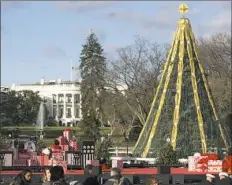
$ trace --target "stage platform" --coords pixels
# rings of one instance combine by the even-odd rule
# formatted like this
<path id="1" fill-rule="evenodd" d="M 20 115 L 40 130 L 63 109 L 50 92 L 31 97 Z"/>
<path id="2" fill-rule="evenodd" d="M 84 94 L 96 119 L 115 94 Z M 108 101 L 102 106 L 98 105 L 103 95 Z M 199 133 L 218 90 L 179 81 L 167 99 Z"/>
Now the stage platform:
<path id="1" fill-rule="evenodd" d="M 122 172 L 123 175 L 154 175 L 158 174 L 158 168 L 125 168 L 127 169 L 123 169 Z M 170 170 L 170 174 L 175 175 L 204 175 L 208 173 L 206 172 L 189 172 L 187 168 L 171 168 Z M 65 172 L 66 175 L 84 175 L 84 170 L 70 170 Z M 0 175 L 16 175 L 20 173 L 20 171 L 0 171 Z M 102 172 L 105 173 L 107 173 L 111 170 L 106 170 Z M 35 172 L 34 174 L 43 174 L 41 173 Z M 217 173 L 210 173 L 213 174 L 219 174 Z"/>

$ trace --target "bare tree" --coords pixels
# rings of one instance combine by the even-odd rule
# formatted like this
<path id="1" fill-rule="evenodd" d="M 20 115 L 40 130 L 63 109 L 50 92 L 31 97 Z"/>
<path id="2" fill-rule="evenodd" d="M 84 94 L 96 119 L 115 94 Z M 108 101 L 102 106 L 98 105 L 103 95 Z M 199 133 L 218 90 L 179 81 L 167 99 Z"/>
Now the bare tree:
<path id="1" fill-rule="evenodd" d="M 102 98 L 102 111 L 103 109 L 102 122 L 106 125 L 110 125 L 111 129 L 110 135 L 125 136 L 123 137 L 128 138 L 132 129 L 132 128 L 142 126 L 135 122 L 135 117 L 128 108 L 126 104 L 124 102 L 124 98 L 122 93 L 113 91 L 112 88 L 107 89 L 107 90 Z"/>
<path id="2" fill-rule="evenodd" d="M 214 35 L 207 39 L 201 38 L 199 39 L 198 43 L 200 50 L 199 49 L 201 59 L 205 68 L 209 71 L 211 75 L 225 79 L 230 80 L 231 80 L 231 35 L 224 33 L 219 33 L 215 35 Z"/>
<path id="3" fill-rule="evenodd" d="M 116 61 L 112 61 L 108 72 L 109 86 L 115 90 L 115 92 L 123 94 L 123 104 L 133 113 L 131 119 L 134 120 L 134 115 L 137 117 L 142 125 L 144 124 L 149 111 L 156 87 L 157 87 L 160 74 L 161 68 L 166 56 L 167 52 L 167 46 L 161 46 L 156 43 L 152 43 L 145 39 L 137 36 L 134 43 L 126 47 L 122 48 L 117 51 L 118 55 L 118 59 Z"/>
<path id="4" fill-rule="evenodd" d="M 200 56 L 201 62 L 206 70 L 210 87 L 211 87 L 212 93 L 219 112 L 219 116 L 222 118 L 226 117 L 231 111 L 232 106 L 231 105 L 231 48 L 231 35 L 223 33 L 219 33 L 214 35 L 207 39 L 201 38 L 198 41 L 199 52 Z"/>

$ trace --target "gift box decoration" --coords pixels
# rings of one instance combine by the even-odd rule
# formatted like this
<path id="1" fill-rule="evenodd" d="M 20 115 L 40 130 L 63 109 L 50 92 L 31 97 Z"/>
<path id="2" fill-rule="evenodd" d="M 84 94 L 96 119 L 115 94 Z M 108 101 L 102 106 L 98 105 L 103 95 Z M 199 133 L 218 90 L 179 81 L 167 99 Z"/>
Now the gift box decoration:
<path id="1" fill-rule="evenodd" d="M 87 160 L 86 163 L 86 165 L 90 164 L 94 166 L 95 167 L 99 167 L 99 160 Z"/>
<path id="2" fill-rule="evenodd" d="M 123 167 L 123 160 L 112 160 L 112 168 L 117 168 L 122 169 Z"/>
<path id="3" fill-rule="evenodd" d="M 208 173 L 217 172 L 218 173 L 222 171 L 222 160 L 209 160 L 208 163 Z"/>
<path id="4" fill-rule="evenodd" d="M 188 159 L 188 171 L 195 172 L 201 172 L 206 171 L 208 164 L 202 163 L 203 164 L 199 164 L 199 161 L 202 161 L 202 159 L 205 159 L 209 157 L 205 156 L 189 156 Z"/>

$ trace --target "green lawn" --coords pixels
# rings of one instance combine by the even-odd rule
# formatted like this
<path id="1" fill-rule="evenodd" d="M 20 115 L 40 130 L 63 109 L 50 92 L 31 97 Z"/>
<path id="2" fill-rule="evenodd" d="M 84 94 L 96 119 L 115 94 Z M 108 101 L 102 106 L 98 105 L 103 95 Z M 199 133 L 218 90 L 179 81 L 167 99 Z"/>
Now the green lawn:
<path id="1" fill-rule="evenodd" d="M 4 130 L 11 129 L 15 129 L 17 128 L 21 130 L 33 130 L 33 131 L 35 130 L 35 126 L 18 126 L 20 127 L 14 126 L 4 126 L 0 129 Z M 62 131 L 66 128 L 64 127 L 52 126 L 51 126 L 44 127 L 44 130 L 57 130 Z M 104 127 L 99 129 L 101 129 L 101 130 L 105 132 L 109 132 L 110 131 L 110 127 Z M 75 131 L 79 131 L 81 130 L 80 127 L 68 127 L 72 130 Z"/>
<path id="2" fill-rule="evenodd" d="M 20 133 L 18 134 L 22 134 L 31 135 L 29 136 L 35 135 L 35 127 L 31 126 L 22 126 L 18 127 L 12 126 L 8 126 L 10 127 L 2 127 L 1 129 L 1 133 L 7 135 L 8 135 L 8 133 L 17 128 L 18 128 Z M 53 138 L 53 139 L 61 135 L 63 135 L 62 133 L 65 128 L 66 127 L 44 127 L 44 137 L 47 138 Z M 82 136 L 81 129 L 82 128 L 76 127 L 70 127 L 71 131 L 77 133 L 74 135 L 77 135 Z M 102 135 L 106 135 L 110 133 L 110 128 L 109 128 L 103 127 L 105 128 L 101 128 L 101 133 Z"/>
<path id="3" fill-rule="evenodd" d="M 63 135 L 63 133 L 62 133 L 65 128 L 66 127 L 44 127 L 44 138 L 43 140 L 48 146 L 54 143 L 54 140 L 58 137 Z M 35 127 L 31 126 L 23 126 L 17 127 L 13 126 L 9 126 L 7 127 L 3 127 L 1 128 L 1 132 L 3 135 L 7 135 L 13 130 L 17 128 L 19 129 L 19 134 L 22 135 L 27 135 L 31 136 L 35 135 Z M 112 140 L 115 146 L 134 146 L 135 143 L 133 142 L 125 142 L 123 138 L 123 136 L 119 135 L 114 135 L 116 136 L 112 136 Z M 80 128 L 78 127 L 69 127 L 73 133 L 74 131 L 76 136 L 77 140 L 82 139 L 83 139 L 83 135 Z M 103 127 L 105 128 L 101 128 L 101 133 L 102 135 L 106 135 L 110 133 L 110 128 L 108 127 Z"/>

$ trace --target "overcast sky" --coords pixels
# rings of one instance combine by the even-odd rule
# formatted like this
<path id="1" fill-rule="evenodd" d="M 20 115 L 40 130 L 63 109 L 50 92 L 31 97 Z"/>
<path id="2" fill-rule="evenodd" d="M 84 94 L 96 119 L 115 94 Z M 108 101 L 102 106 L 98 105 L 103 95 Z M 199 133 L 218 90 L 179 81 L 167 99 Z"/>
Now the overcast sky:
<path id="1" fill-rule="evenodd" d="M 40 80 L 41 76 L 48 80 L 52 80 L 60 78 L 66 80 L 70 80 L 70 61 L 72 57 L 74 65 L 78 66 L 80 52 L 91 29 L 95 32 L 109 58 L 116 56 L 116 49 L 133 43 L 134 35 L 139 35 L 162 44 L 167 42 L 170 43 L 177 26 L 177 22 L 180 15 L 178 11 L 178 6 L 183 2 L 177 1 L 173 2 L 163 1 L 165 2 L 149 1 L 111 2 L 103 1 L 99 2 L 95 1 L 73 2 L 47 2 L 43 1 L 19 2 L 1 2 L 1 84 L 6 85 L 26 83 L 33 83 Z M 191 21 L 193 30 L 196 37 L 206 37 L 218 32 L 231 32 L 231 1 L 225 1 L 212 2 L 208 1 L 186 1 L 189 7 L 189 12 L 187 16 Z"/>

